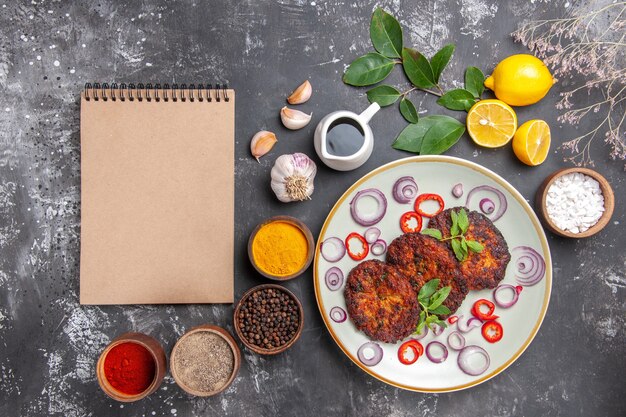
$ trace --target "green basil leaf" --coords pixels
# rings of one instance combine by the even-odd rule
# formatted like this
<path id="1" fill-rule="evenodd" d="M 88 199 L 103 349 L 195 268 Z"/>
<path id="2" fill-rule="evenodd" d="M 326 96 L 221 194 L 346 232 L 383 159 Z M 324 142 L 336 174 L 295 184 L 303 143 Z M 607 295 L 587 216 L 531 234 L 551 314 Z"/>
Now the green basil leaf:
<path id="1" fill-rule="evenodd" d="M 400 102 L 400 111 L 402 115 L 408 122 L 413 124 L 417 124 L 419 120 L 419 117 L 416 109 L 414 105 L 410 100 L 405 97 Z"/>
<path id="2" fill-rule="evenodd" d="M 442 304 L 449 295 L 451 290 L 451 286 L 445 286 L 437 291 L 431 298 L 431 302 L 429 306 L 428 307 L 429 312 L 431 312 Z"/>
<path id="3" fill-rule="evenodd" d="M 468 111 L 473 105 L 476 101 L 472 93 L 466 90 L 462 89 L 455 89 L 445 93 L 444 95 L 437 100 L 437 104 L 451 110 L 462 111 Z"/>
<path id="4" fill-rule="evenodd" d="M 465 238 L 464 236 L 461 240 L 461 248 L 465 255 L 466 254 L 468 253 L 468 246 Z"/>
<path id="5" fill-rule="evenodd" d="M 420 320 L 416 329 L 416 332 L 414 333 L 420 334 L 422 333 L 425 326 L 426 325 L 425 318 L 422 318 L 421 313 L 420 315 Z M 423 311 L 422 312 L 423 314 Z"/>
<path id="6" fill-rule="evenodd" d="M 484 83 L 485 77 L 483 73 L 479 68 L 470 66 L 466 69 L 465 74 L 465 89 L 471 93 L 475 98 L 479 99 L 484 91 Z"/>
<path id="7" fill-rule="evenodd" d="M 370 37 L 373 45 L 376 50 L 383 55 L 390 58 L 400 58 L 403 44 L 402 33 L 402 29 L 398 21 L 391 15 L 386 12 L 381 8 L 377 8 L 373 13 L 370 25 Z"/>
<path id="8" fill-rule="evenodd" d="M 458 239 L 453 239 L 449 242 L 451 242 L 451 246 L 454 253 L 456 257 L 459 261 L 463 261 L 465 258 L 465 256 L 461 248 L 461 244 Z"/>
<path id="9" fill-rule="evenodd" d="M 484 248 L 484 246 L 480 243 L 476 241 L 472 240 L 467 240 L 467 245 L 471 251 L 477 253 L 481 252 Z"/>
<path id="10" fill-rule="evenodd" d="M 449 327 L 448 326 L 446 322 L 439 319 L 434 323 L 445 329 L 445 328 Z"/>
<path id="11" fill-rule="evenodd" d="M 425 283 L 422 287 L 419 292 L 418 297 L 419 300 L 426 304 L 429 302 L 430 297 L 434 294 L 436 290 L 439 285 L 440 281 L 439 279 L 432 279 Z"/>
<path id="12" fill-rule="evenodd" d="M 374 84 L 381 81 L 387 77 L 392 70 L 395 64 L 393 60 L 377 53 L 368 53 L 352 62 L 344 74 L 343 79 L 344 83 L 355 86 L 365 86 Z"/>
<path id="13" fill-rule="evenodd" d="M 443 47 L 432 57 L 430 61 L 434 77 L 435 84 L 439 82 L 440 76 L 443 71 L 449 62 L 453 53 L 455 49 L 455 44 L 448 44 Z"/>
<path id="14" fill-rule="evenodd" d="M 469 227 L 469 219 L 467 213 L 464 208 L 461 208 L 458 213 L 458 223 L 462 233 L 466 233 Z"/>
<path id="15" fill-rule="evenodd" d="M 434 315 L 429 315 L 426 319 L 426 324 L 432 324 L 438 321 L 438 317 Z"/>
<path id="16" fill-rule="evenodd" d="M 441 305 L 436 308 L 432 310 L 428 310 L 430 311 L 430 313 L 438 315 L 446 315 L 451 313 L 451 312 L 448 307 L 444 306 L 445 305 Z"/>
<path id="17" fill-rule="evenodd" d="M 417 124 L 409 124 L 398 136 L 392 145 L 393 148 L 396 149 L 415 153 L 419 153 L 424 135 L 432 126 L 440 120 L 445 120 L 448 116 L 435 115 L 433 116 L 428 116 L 420 118 Z"/>
<path id="18" fill-rule="evenodd" d="M 422 234 L 430 236 L 439 240 L 442 240 L 443 238 L 441 231 L 437 229 L 429 228 L 427 228 L 421 231 Z"/>
<path id="19" fill-rule="evenodd" d="M 414 85 L 419 88 L 429 88 L 435 86 L 433 71 L 429 61 L 420 53 L 418 51 L 408 48 L 403 48 L 402 52 L 403 66 L 404 72 L 411 82 Z"/>
<path id="20" fill-rule="evenodd" d="M 401 93 L 395 88 L 391 86 L 387 85 L 381 85 L 371 89 L 366 92 L 367 96 L 370 103 L 376 102 L 382 107 L 390 105 L 396 102 L 401 95 Z"/>
<path id="21" fill-rule="evenodd" d="M 457 213 L 453 210 L 450 211 L 451 222 L 450 235 L 452 236 L 456 236 L 460 234 L 460 229 L 458 225 L 458 217 Z"/>
<path id="22" fill-rule="evenodd" d="M 468 249 L 466 245 L 464 246 L 462 245 L 461 249 L 463 252 L 463 261 L 467 260 L 469 253 Z"/>
<path id="23" fill-rule="evenodd" d="M 420 150 L 420 154 L 425 155 L 437 155 L 446 151 L 458 141 L 461 136 L 465 131 L 465 126 L 457 120 L 447 116 L 441 116 L 444 118 L 437 121 L 426 133 L 423 138 Z"/>

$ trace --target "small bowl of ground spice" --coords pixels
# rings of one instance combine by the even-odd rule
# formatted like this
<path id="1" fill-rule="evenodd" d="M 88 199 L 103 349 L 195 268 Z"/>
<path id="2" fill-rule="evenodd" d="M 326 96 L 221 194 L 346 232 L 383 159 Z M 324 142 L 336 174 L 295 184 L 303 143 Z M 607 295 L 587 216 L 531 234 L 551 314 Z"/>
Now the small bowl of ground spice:
<path id="1" fill-rule="evenodd" d="M 207 324 L 193 328 L 182 336 L 175 345 L 172 351 L 170 359 L 170 368 L 173 378 L 180 387 L 189 394 L 205 397 L 218 394 L 225 390 L 234 380 L 239 370 L 241 361 L 240 351 L 233 337 L 224 328 Z"/>
<path id="2" fill-rule="evenodd" d="M 536 196 L 536 204 L 540 212 L 545 226 L 554 233 L 560 236 L 572 238 L 584 238 L 596 234 L 606 226 L 612 216 L 614 208 L 614 193 L 608 181 L 599 173 L 590 169 L 578 167 L 558 170 L 546 178 L 538 190 Z"/>
<path id="3" fill-rule="evenodd" d="M 133 402 L 146 397 L 158 389 L 162 382 L 166 371 L 166 358 L 164 350 L 158 341 L 147 335 L 139 333 L 126 333 L 119 336 L 110 343 L 101 354 L 97 363 L 96 374 L 99 385 L 108 396 L 118 401 L 125 402 Z"/>
<path id="4" fill-rule="evenodd" d="M 297 297 L 290 291 L 280 285 L 270 284 L 264 284 L 252 288 L 245 293 L 237 305 L 234 312 L 234 326 L 238 336 L 245 346 L 258 354 L 269 355 L 281 353 L 293 345 L 301 335 L 304 324 L 303 308 Z"/>
<path id="5" fill-rule="evenodd" d="M 310 230 L 304 223 L 297 219 L 289 216 L 277 216 L 269 219 L 257 226 L 250 236 L 248 243 L 248 253 L 251 263 L 258 272 L 269 279 L 283 281 L 295 278 L 301 274 L 310 266 L 314 252 L 314 240 Z"/>

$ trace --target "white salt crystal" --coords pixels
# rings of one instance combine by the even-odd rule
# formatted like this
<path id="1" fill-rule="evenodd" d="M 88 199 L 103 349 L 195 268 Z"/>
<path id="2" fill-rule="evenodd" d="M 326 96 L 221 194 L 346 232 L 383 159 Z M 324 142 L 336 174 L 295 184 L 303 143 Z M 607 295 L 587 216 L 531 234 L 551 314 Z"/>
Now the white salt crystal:
<path id="1" fill-rule="evenodd" d="M 575 233 L 582 233 L 597 223 L 604 210 L 604 198 L 601 192 L 600 185 L 595 179 L 580 173 L 572 173 L 560 177 L 549 187 L 546 200 L 546 208 L 548 215 L 559 229 Z"/>

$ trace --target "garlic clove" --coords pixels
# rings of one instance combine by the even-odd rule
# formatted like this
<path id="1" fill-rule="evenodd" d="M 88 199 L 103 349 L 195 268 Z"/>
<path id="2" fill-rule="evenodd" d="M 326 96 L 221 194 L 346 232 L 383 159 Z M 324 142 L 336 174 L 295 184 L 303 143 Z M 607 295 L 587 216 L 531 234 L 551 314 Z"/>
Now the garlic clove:
<path id="1" fill-rule="evenodd" d="M 263 156 L 269 152 L 273 147 L 277 141 L 276 135 L 274 133 L 267 131 L 260 131 L 254 135 L 251 141 L 250 147 L 252 155 L 260 162 L 259 158 Z"/>
<path id="2" fill-rule="evenodd" d="M 293 105 L 294 104 L 300 104 L 304 103 L 310 99 L 312 92 L 312 87 L 309 81 L 305 80 L 299 87 L 295 89 L 292 93 L 287 99 L 288 103 Z"/>
<path id="3" fill-rule="evenodd" d="M 307 114 L 298 110 L 290 109 L 285 106 L 281 109 L 280 113 L 281 121 L 285 127 L 291 130 L 297 130 L 302 128 L 306 126 L 311 120 L 312 115 Z"/>

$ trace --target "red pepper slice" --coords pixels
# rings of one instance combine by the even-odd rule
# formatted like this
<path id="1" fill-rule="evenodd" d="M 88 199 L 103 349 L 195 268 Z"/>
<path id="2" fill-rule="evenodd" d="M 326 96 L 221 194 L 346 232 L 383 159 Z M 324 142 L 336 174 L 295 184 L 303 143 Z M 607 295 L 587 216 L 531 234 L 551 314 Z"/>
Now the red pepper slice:
<path id="1" fill-rule="evenodd" d="M 495 320 L 491 320 L 483 324 L 481 332 L 484 338 L 490 343 L 495 343 L 501 340 L 503 336 L 503 328 L 501 324 Z"/>
<path id="2" fill-rule="evenodd" d="M 402 364 L 409 365 L 415 363 L 424 352 L 424 348 L 419 341 L 412 339 L 408 341 L 403 343 L 398 350 L 398 358 Z M 409 357 L 407 357 L 407 354 L 410 350 L 413 354 Z"/>
<path id="3" fill-rule="evenodd" d="M 453 324 L 457 322 L 458 320 L 458 316 L 454 315 L 448 318 L 448 322 L 451 324 Z"/>
<path id="4" fill-rule="evenodd" d="M 493 315 L 495 308 L 495 304 L 489 300 L 483 299 L 478 299 L 474 304 L 471 311 L 472 315 L 473 315 L 483 321 L 496 320 L 498 316 Z M 481 308 L 486 306 L 487 310 L 486 312 Z"/>
<path id="5" fill-rule="evenodd" d="M 519 285 L 515 287 L 517 294 L 520 294 L 522 292 L 523 288 L 523 287 Z"/>
<path id="6" fill-rule="evenodd" d="M 415 202 L 414 208 L 416 212 L 422 216 L 429 218 L 433 217 L 443 211 L 444 207 L 444 202 L 442 197 L 437 194 L 426 193 L 418 196 Z M 427 213 L 420 209 L 420 205 L 427 200 L 431 200 L 435 201 L 439 204 L 439 208 L 436 212 L 432 213 Z"/>
<path id="7" fill-rule="evenodd" d="M 367 242 L 363 236 L 355 232 L 348 234 L 345 240 L 345 246 L 348 254 L 353 260 L 358 261 L 362 260 L 368 255 L 369 251 L 369 246 Z M 349 243 L 351 239 L 357 239 L 360 243 L 362 247 L 362 251 L 357 253 L 352 252 Z"/>
<path id="8" fill-rule="evenodd" d="M 413 211 L 404 213 L 401 217 L 400 224 L 401 230 L 405 233 L 418 232 L 422 229 L 422 217 L 417 213 Z M 416 220 L 417 224 L 415 227 L 410 226 L 409 223 L 412 220 Z"/>

